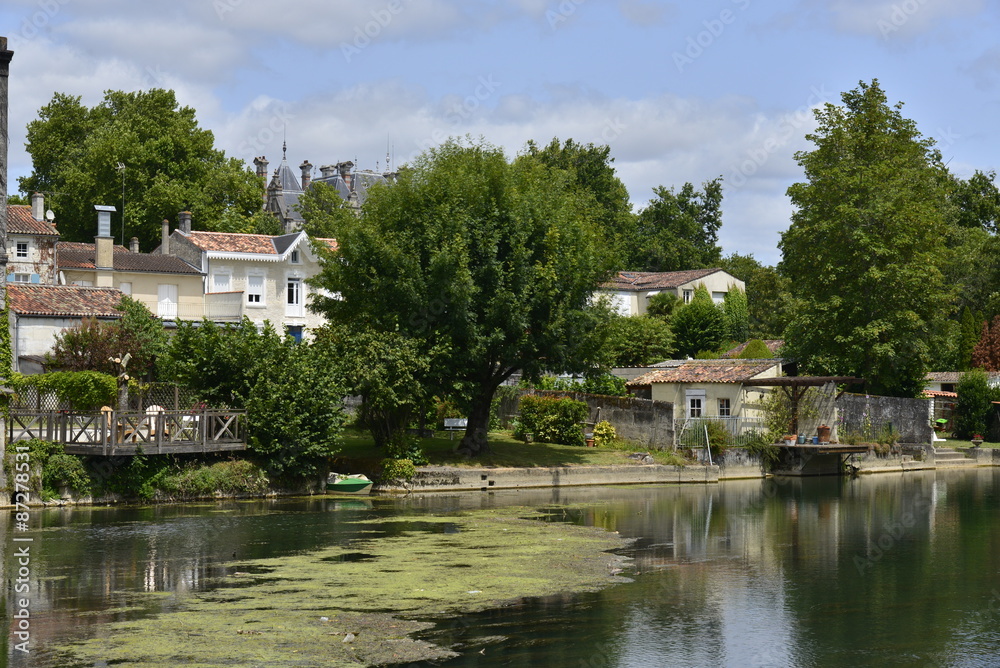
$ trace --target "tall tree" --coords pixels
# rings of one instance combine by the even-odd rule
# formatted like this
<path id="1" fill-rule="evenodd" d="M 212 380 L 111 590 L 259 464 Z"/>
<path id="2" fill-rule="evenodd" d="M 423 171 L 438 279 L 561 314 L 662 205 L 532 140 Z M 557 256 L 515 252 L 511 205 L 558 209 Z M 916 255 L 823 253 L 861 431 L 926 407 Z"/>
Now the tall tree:
<path id="1" fill-rule="evenodd" d="M 27 148 L 32 157 L 33 174 L 19 179 L 20 192 L 46 191 L 64 240 L 92 241 L 96 233 L 95 204 L 114 205 L 120 213 L 112 225 L 112 233 L 121 243 L 122 223 L 121 212 L 124 188 L 124 242 L 135 235 L 143 248 L 150 249 L 158 242 L 162 219 L 173 219 L 180 210 L 191 210 L 196 227 L 213 230 L 225 216 L 225 225 L 232 227 L 234 218 L 245 219 L 247 227 L 253 227 L 252 215 L 261 208 L 262 182 L 241 161 L 227 157 L 214 147 L 213 133 L 198 126 L 193 108 L 179 106 L 173 91 L 157 89 L 135 92 L 107 91 L 102 102 L 91 109 L 81 104 L 79 97 L 57 93 L 28 125 Z"/>
<path id="2" fill-rule="evenodd" d="M 363 323 L 377 331 L 394 332 L 419 343 L 418 352 L 429 356 L 439 391 L 464 395 L 469 425 L 460 447 L 474 455 L 486 450 L 490 405 L 496 388 L 516 371 L 535 378 L 543 371 L 585 371 L 597 352 L 590 338 L 604 309 L 591 307 L 591 294 L 610 271 L 606 245 L 593 221 L 593 199 L 578 190 L 570 173 L 549 167 L 528 153 L 510 162 L 500 149 L 481 142 L 469 145 L 451 141 L 420 156 L 391 186 L 371 190 L 358 218 L 337 220 L 338 256 L 327 258 L 314 284 L 337 296 L 316 299 L 313 306 L 332 322 Z M 310 215 L 323 215 L 322 208 L 305 206 Z"/>
<path id="3" fill-rule="evenodd" d="M 677 191 L 660 186 L 654 188 L 655 197 L 638 214 L 636 231 L 627 250 L 627 267 L 636 271 L 673 271 L 716 266 L 721 258 L 721 250 L 717 243 L 721 224 L 722 181 L 720 177 L 704 183 L 700 192 L 690 183 L 686 183 Z"/>
<path id="4" fill-rule="evenodd" d="M 712 300 L 711 296 L 705 286 L 700 284 L 697 288 L 690 302 L 677 310 L 670 323 L 676 338 L 677 353 L 681 357 L 694 357 L 699 353 L 717 350 L 727 337 L 727 331 L 725 314 Z"/>
<path id="5" fill-rule="evenodd" d="M 726 294 L 722 305 L 722 309 L 725 317 L 728 338 L 739 343 L 749 340 L 749 311 L 746 293 L 734 285 Z"/>
<path id="6" fill-rule="evenodd" d="M 790 279 L 796 303 L 786 335 L 789 351 L 811 373 L 864 376 L 868 392 L 913 397 L 923 390 L 931 343 L 942 303 L 950 299 L 939 267 L 947 205 L 940 158 L 932 139 L 922 137 L 914 122 L 901 116 L 901 103 L 890 107 L 877 80 L 842 94 L 843 107 L 829 103 L 815 112 L 819 128 L 806 136 L 817 148 L 795 154 L 808 180 L 790 186 L 788 193 L 795 207 L 791 226 L 782 235 L 783 268 Z"/>
<path id="7" fill-rule="evenodd" d="M 735 253 L 722 259 L 719 266 L 745 283 L 749 317 L 749 336 L 764 339 L 781 339 L 788 320 L 787 316 L 791 297 L 789 280 L 774 267 L 763 265 L 751 255 L 742 255 Z"/>
<path id="8" fill-rule="evenodd" d="M 984 172 L 978 170 L 966 181 L 951 175 L 949 199 L 955 206 L 956 223 L 961 226 L 971 228 L 979 228 L 995 234 L 1000 231 L 1000 190 L 995 183 L 996 173 L 992 171 Z"/>
<path id="9" fill-rule="evenodd" d="M 991 324 L 983 321 L 980 338 L 972 350 L 971 359 L 971 367 L 989 371 L 1000 371 L 1000 316 L 995 316 Z"/>
<path id="10" fill-rule="evenodd" d="M 570 174 L 576 187 L 593 197 L 597 208 L 594 214 L 595 220 L 617 253 L 616 268 L 624 267 L 626 247 L 636 228 L 636 220 L 629 199 L 628 191 L 616 173 L 613 165 L 614 159 L 610 154 L 610 147 L 606 145 L 580 144 L 571 139 L 561 143 L 558 138 L 554 138 L 543 149 L 530 140 L 527 145 L 527 153 L 549 167 L 565 171 Z"/>

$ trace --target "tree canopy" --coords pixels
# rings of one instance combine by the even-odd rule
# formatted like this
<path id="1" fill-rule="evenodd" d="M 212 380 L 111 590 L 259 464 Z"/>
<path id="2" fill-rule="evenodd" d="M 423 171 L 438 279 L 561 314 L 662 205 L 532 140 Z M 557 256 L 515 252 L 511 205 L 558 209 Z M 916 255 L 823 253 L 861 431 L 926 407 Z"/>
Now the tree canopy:
<path id="1" fill-rule="evenodd" d="M 214 148 L 214 134 L 198 126 L 193 108 L 180 106 L 172 90 L 154 89 L 134 92 L 107 91 L 101 103 L 90 109 L 81 103 L 81 97 L 57 93 L 39 112 L 39 117 L 27 125 L 27 149 L 33 161 L 33 174 L 19 179 L 19 189 L 26 194 L 37 191 L 46 192 L 63 239 L 73 241 L 92 241 L 97 232 L 94 205 L 114 205 L 119 212 L 112 220 L 112 234 L 122 243 L 134 236 L 139 238 L 141 248 L 150 249 L 158 242 L 162 219 L 174 219 L 179 211 L 191 210 L 196 227 L 213 230 L 222 221 L 232 231 L 251 231 L 259 220 L 250 218 L 261 208 L 263 184 L 243 163 Z M 121 237 L 122 222 L 123 178 L 125 209 L 124 241 Z"/>
<path id="2" fill-rule="evenodd" d="M 795 209 L 791 225 L 781 236 L 782 268 L 789 278 L 795 300 L 786 337 L 790 353 L 811 373 L 865 377 L 869 392 L 915 397 L 923 388 L 935 328 L 948 294 L 940 268 L 947 208 L 942 165 L 932 139 L 922 137 L 914 122 L 901 116 L 901 103 L 890 107 L 877 80 L 842 94 L 842 107 L 828 103 L 816 112 L 818 130 L 806 136 L 817 148 L 795 154 L 807 179 L 787 189 Z"/>
<path id="3" fill-rule="evenodd" d="M 717 350 L 727 338 L 727 324 L 725 314 L 713 301 L 707 289 L 703 284 L 699 284 L 690 302 L 678 309 L 670 322 L 675 336 L 678 357 L 695 357 L 698 353 Z"/>
<path id="4" fill-rule="evenodd" d="M 594 221 L 594 197 L 576 187 L 573 174 L 549 166 L 529 153 L 509 161 L 500 149 L 487 144 L 450 141 L 419 156 L 391 187 L 373 187 L 358 217 L 338 217 L 334 227 L 339 247 L 336 257 L 328 255 L 314 284 L 332 296 L 318 298 L 312 306 L 332 321 L 367 326 L 378 332 L 394 332 L 419 343 L 420 351 L 428 355 L 437 391 L 463 398 L 469 423 L 461 447 L 474 454 L 485 450 L 491 400 L 497 387 L 517 370 L 534 379 L 543 371 L 585 371 L 597 354 L 591 335 L 604 309 L 591 307 L 591 294 L 610 271 L 608 250 Z M 323 207 L 309 207 L 307 194 L 306 216 L 324 217 Z"/>
<path id="5" fill-rule="evenodd" d="M 655 197 L 637 215 L 636 230 L 626 251 L 628 268 L 637 271 L 675 271 L 716 266 L 721 258 L 721 249 L 718 245 L 718 231 L 721 226 L 722 181 L 720 177 L 705 182 L 700 192 L 690 183 L 686 183 L 677 191 L 660 186 L 654 189 Z"/>

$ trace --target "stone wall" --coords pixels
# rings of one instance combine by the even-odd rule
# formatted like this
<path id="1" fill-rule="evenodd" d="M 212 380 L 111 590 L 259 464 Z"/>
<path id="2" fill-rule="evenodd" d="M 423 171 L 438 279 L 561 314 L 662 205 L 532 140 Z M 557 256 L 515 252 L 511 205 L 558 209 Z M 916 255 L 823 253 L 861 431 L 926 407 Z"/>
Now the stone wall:
<path id="1" fill-rule="evenodd" d="M 843 442 L 848 432 L 860 433 L 868 431 L 867 438 L 876 437 L 879 429 L 889 424 L 900 433 L 899 442 L 904 443 L 924 444 L 931 443 L 933 438 L 932 419 L 932 402 L 927 399 L 920 399 L 844 394 L 837 400 L 838 418 L 838 438 Z"/>
<path id="2" fill-rule="evenodd" d="M 523 393 L 552 396 L 564 396 L 587 403 L 590 409 L 590 420 L 595 422 L 600 421 L 607 421 L 614 426 L 619 437 L 640 444 L 645 447 L 660 449 L 672 448 L 674 443 L 674 433 L 673 404 L 669 402 L 655 401 L 630 397 L 617 397 L 570 392 L 529 390 Z"/>

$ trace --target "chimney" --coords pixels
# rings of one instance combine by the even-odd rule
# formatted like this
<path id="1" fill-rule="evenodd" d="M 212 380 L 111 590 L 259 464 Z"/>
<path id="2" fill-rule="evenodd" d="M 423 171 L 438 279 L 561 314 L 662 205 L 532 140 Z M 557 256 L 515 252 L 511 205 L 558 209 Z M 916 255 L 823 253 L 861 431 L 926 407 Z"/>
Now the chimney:
<path id="1" fill-rule="evenodd" d="M 31 201 L 31 207 L 32 217 L 36 220 L 42 221 L 45 215 L 44 202 L 44 194 L 36 192 L 32 194 Z"/>
<path id="2" fill-rule="evenodd" d="M 307 190 L 311 180 L 311 171 L 313 166 L 306 160 L 300 165 L 301 175 L 301 187 L 303 191 Z"/>
<path id="3" fill-rule="evenodd" d="M 96 250 L 95 259 L 95 265 L 98 270 L 103 269 L 108 270 L 113 269 L 113 251 L 114 241 L 111 235 L 111 213 L 116 212 L 116 208 L 112 206 L 95 205 L 94 207 L 98 214 L 98 233 L 95 239 L 95 246 Z M 98 281 L 100 284 L 100 275 Z"/>
<path id="4" fill-rule="evenodd" d="M 268 162 L 265 156 L 262 156 L 253 158 L 253 162 L 255 166 L 255 173 L 260 179 L 266 183 L 266 179 L 268 171 Z"/>
<path id="5" fill-rule="evenodd" d="M 352 178 L 351 169 L 355 164 L 351 161 L 338 163 L 337 168 L 343 181 L 349 190 L 353 190 L 352 185 Z"/>
<path id="6" fill-rule="evenodd" d="M 333 165 L 325 165 L 320 167 L 321 174 L 323 179 L 330 178 L 335 176 L 337 172 L 337 168 Z"/>
<path id="7" fill-rule="evenodd" d="M 130 253 L 140 253 L 139 246 L 139 241 L 137 237 L 132 237 L 130 240 Z"/>
<path id="8" fill-rule="evenodd" d="M 169 239 L 170 237 L 169 220 L 165 219 L 162 221 L 161 240 L 160 253 L 163 255 L 169 255 Z"/>
<path id="9" fill-rule="evenodd" d="M 178 214 L 179 224 L 179 228 L 182 233 L 186 234 L 190 234 L 191 230 L 191 224 L 192 216 L 190 212 L 186 211 L 183 211 Z"/>
<path id="10" fill-rule="evenodd" d="M 0 37 L 0 289 L 5 284 L 7 257 L 5 250 L 7 241 L 7 187 L 8 165 L 8 86 L 9 66 L 14 52 L 7 49 L 7 37 Z M 2 370 L 3 374 L 10 370 Z"/>

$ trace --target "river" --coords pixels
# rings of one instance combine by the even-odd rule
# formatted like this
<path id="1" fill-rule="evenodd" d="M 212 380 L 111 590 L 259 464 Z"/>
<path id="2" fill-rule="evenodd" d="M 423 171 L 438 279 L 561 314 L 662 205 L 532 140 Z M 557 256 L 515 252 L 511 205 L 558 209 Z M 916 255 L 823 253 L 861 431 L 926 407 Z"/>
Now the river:
<path id="1" fill-rule="evenodd" d="M 635 540 L 625 554 L 635 559 L 624 574 L 632 580 L 592 593 L 534 599 L 440 622 L 419 637 L 457 649 L 459 656 L 433 666 L 623 666 L 1000 666 L 1000 468 L 839 478 L 730 481 L 715 485 L 599 487 L 430 495 L 368 500 L 290 499 L 134 507 L 79 507 L 31 511 L 32 654 L 28 660 L 16 649 L 13 588 L 17 572 L 12 513 L 0 519 L 7 545 L 4 561 L 9 627 L 3 651 L 11 666 L 52 666 L 50 649 L 73 639 L 94 636 L 113 621 L 168 613 L 187 595 L 214 587 L 235 561 L 295 555 L 377 534 L 380 518 L 455 513 L 483 508 L 526 507 L 543 510 L 545 521 L 599 526 Z M 162 594 L 162 602 L 150 608 L 149 594 Z"/>

